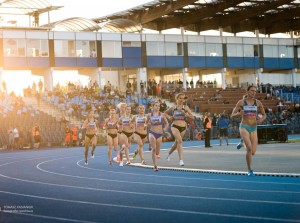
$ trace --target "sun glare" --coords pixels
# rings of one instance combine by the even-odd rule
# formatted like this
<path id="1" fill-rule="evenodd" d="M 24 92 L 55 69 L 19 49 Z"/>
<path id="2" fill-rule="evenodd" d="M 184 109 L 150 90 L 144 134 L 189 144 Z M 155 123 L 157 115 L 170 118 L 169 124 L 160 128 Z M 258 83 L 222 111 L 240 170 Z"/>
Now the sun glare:
<path id="1" fill-rule="evenodd" d="M 32 88 L 33 82 L 37 85 L 41 79 L 44 84 L 44 88 L 45 87 L 47 86 L 44 81 L 44 76 L 36 75 L 32 75 L 30 70 L 13 70 L 7 71 L 3 71 L 2 78 L 6 83 L 7 89 L 7 91 L 10 95 L 13 91 L 16 96 L 24 96 L 24 89 L 28 88 L 28 87 Z M 70 70 L 66 71 L 54 71 L 53 74 L 53 86 L 55 86 L 59 83 L 60 86 L 66 86 L 69 82 L 73 83 L 77 85 L 87 86 L 89 82 L 89 77 L 87 76 L 78 74 L 78 71 Z"/>

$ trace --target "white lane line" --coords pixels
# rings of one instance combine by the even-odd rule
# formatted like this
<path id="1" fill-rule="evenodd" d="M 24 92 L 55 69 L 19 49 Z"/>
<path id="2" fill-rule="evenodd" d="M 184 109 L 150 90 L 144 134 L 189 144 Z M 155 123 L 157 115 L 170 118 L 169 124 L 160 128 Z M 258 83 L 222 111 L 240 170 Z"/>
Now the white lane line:
<path id="1" fill-rule="evenodd" d="M 63 202 L 82 204 L 88 205 L 105 206 L 123 208 L 131 209 L 146 210 L 165 212 L 180 213 L 184 214 L 203 215 L 214 216 L 223 217 L 238 218 L 247 219 L 260 220 L 264 220 L 280 222 L 300 222 L 300 220 L 288 219 L 273 218 L 254 216 L 237 215 L 231 214 L 225 214 L 208 212 L 192 211 L 185 210 L 169 209 L 157 208 L 147 207 L 135 206 L 121 205 L 109 203 L 106 203 L 92 202 L 75 200 L 47 197 L 32 195 L 17 193 L 10 192 L 4 191 L 0 191 L 0 193 L 10 194 L 11 195 L 27 197 L 39 199 L 49 200 Z"/>
<path id="2" fill-rule="evenodd" d="M 66 218 L 50 216 L 43 215 L 31 214 L 19 212 L 0 211 L 0 213 L 3 212 L 1 213 L 6 213 L 15 215 L 19 215 L 32 217 L 36 218 L 49 219 L 57 221 L 69 222 L 86 223 L 100 223 L 97 221 L 98 222 L 91 221 L 79 220 Z"/>
<path id="3" fill-rule="evenodd" d="M 249 200 L 241 199 L 229 198 L 209 197 L 197 196 L 176 195 L 172 195 L 153 193 L 137 192 L 133 191 L 115 190 L 104 189 L 87 187 L 83 187 L 70 185 L 66 185 L 53 183 L 49 183 L 37 181 L 29 180 L 5 176 L 1 174 L 0 175 L 2 177 L 18 181 L 36 184 L 51 186 L 75 189 L 93 191 L 99 191 L 113 193 L 129 194 L 138 195 L 148 196 L 167 197 L 177 198 L 192 199 L 208 200 L 225 201 L 237 202 L 256 203 L 276 204 L 287 205 L 296 205 L 296 206 L 300 205 L 300 203 L 298 202 L 286 202 L 280 201 L 258 200 Z"/>
<path id="4" fill-rule="evenodd" d="M 54 172 L 43 169 L 39 166 L 46 163 L 49 161 L 45 161 L 38 164 L 37 167 L 40 171 L 55 175 L 63 176 L 72 178 L 83 179 L 101 181 L 111 182 L 120 183 L 136 184 L 145 185 L 163 186 L 170 187 L 177 187 L 196 189 L 218 190 L 234 191 L 251 192 L 274 193 L 278 193 L 295 194 L 300 194 L 300 191 L 287 191 L 285 187 L 285 191 L 276 190 L 271 191 L 265 190 L 244 189 L 228 188 L 208 187 L 194 186 L 190 186 L 186 184 L 185 185 L 171 184 L 148 183 L 147 183 L 139 181 L 129 181 L 112 179 L 102 178 L 94 178 L 82 176 L 72 175 Z"/>

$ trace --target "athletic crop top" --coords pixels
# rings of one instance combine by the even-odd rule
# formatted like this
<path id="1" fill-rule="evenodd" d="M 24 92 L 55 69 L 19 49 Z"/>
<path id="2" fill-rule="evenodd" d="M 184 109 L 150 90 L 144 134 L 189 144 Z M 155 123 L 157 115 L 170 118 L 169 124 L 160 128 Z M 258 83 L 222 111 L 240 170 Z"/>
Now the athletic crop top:
<path id="1" fill-rule="evenodd" d="M 153 113 L 151 113 L 150 120 L 151 125 L 154 126 L 162 125 L 163 124 L 162 121 L 162 117 L 160 111 L 158 115 L 153 115 Z"/>
<path id="2" fill-rule="evenodd" d="M 130 126 L 131 122 L 131 117 L 122 117 L 121 122 L 122 126 Z"/>
<path id="3" fill-rule="evenodd" d="M 183 111 L 181 111 L 184 110 L 184 105 L 182 108 L 182 110 L 178 110 L 180 109 L 177 109 L 177 106 L 173 111 L 173 120 L 185 120 L 185 113 L 184 115 Z"/>
<path id="4" fill-rule="evenodd" d="M 89 121 L 87 127 L 87 128 L 92 130 L 95 129 L 96 129 L 96 122 L 94 121 Z"/>
<path id="5" fill-rule="evenodd" d="M 253 105 L 247 105 L 246 99 L 245 98 L 243 108 L 244 112 L 244 116 L 257 116 L 257 109 L 258 111 L 256 100 L 256 98 Z"/>
<path id="6" fill-rule="evenodd" d="M 135 122 L 136 127 L 145 127 L 145 126 L 146 120 L 145 122 L 145 117 L 138 117 L 137 115 Z"/>
<path id="7" fill-rule="evenodd" d="M 107 129 L 117 129 L 117 126 L 115 121 L 114 120 L 110 120 L 110 118 L 107 123 Z"/>

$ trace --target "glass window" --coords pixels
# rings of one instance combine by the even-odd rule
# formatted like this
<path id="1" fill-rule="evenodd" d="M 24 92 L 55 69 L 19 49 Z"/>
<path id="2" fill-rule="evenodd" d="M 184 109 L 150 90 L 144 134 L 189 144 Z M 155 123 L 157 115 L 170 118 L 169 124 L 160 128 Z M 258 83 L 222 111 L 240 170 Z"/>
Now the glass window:
<path id="1" fill-rule="evenodd" d="M 165 42 L 166 50 L 166 55 L 169 56 L 182 56 L 183 54 L 183 44 L 181 43 L 173 43 L 167 42 L 166 44 Z"/>
<path id="2" fill-rule="evenodd" d="M 27 39 L 26 41 L 27 57 L 48 57 L 49 55 L 48 44 L 48 40 L 31 39 Z"/>
<path id="3" fill-rule="evenodd" d="M 96 57 L 96 54 L 95 41 L 79 40 L 77 40 L 76 43 L 76 57 Z"/>
<path id="4" fill-rule="evenodd" d="M 222 48 L 222 44 L 219 44 L 209 43 L 207 44 L 206 45 L 206 56 L 223 56 Z"/>
<path id="5" fill-rule="evenodd" d="M 25 39 L 4 39 L 3 43 L 4 49 L 4 56 L 9 57 L 25 57 L 26 55 L 26 50 L 25 52 L 26 47 L 26 43 Z"/>
<path id="6" fill-rule="evenodd" d="M 102 56 L 105 58 L 122 58 L 122 53 L 121 42 L 113 41 L 102 41 Z"/>
<path id="7" fill-rule="evenodd" d="M 258 51 L 259 53 L 258 46 L 259 45 L 243 45 L 244 53 L 244 57 L 251 57 L 258 56 Z"/>
<path id="8" fill-rule="evenodd" d="M 164 42 L 148 42 L 146 43 L 146 47 L 147 55 L 150 56 L 165 56 L 165 47 Z"/>
<path id="9" fill-rule="evenodd" d="M 278 56 L 278 46 L 276 45 L 263 45 L 264 58 L 265 57 L 277 58 Z"/>
<path id="10" fill-rule="evenodd" d="M 243 57 L 243 45 L 237 44 L 227 44 L 227 56 L 230 57 Z"/>
<path id="11" fill-rule="evenodd" d="M 279 46 L 279 57 L 282 58 L 293 58 L 294 56 L 293 50 L 293 46 Z"/>
<path id="12" fill-rule="evenodd" d="M 75 41 L 71 40 L 55 40 L 54 43 L 54 47 L 55 57 L 74 57 L 76 56 L 75 51 Z"/>
<path id="13" fill-rule="evenodd" d="M 188 43 L 188 56 L 205 56 L 205 44 L 203 43 Z"/>
<path id="14" fill-rule="evenodd" d="M 141 42 L 137 41 L 123 41 L 122 44 L 123 46 L 128 47 L 141 47 Z"/>

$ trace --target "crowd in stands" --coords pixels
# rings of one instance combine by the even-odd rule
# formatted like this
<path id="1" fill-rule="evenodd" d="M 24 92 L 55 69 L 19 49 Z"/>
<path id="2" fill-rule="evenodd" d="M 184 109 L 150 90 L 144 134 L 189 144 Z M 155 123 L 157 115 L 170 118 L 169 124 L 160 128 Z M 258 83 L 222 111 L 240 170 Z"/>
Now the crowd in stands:
<path id="1" fill-rule="evenodd" d="M 21 97 L 15 96 L 13 92 L 9 94 L 1 90 L 0 99 L 0 108 L 1 132 L 0 145 L 10 145 L 9 137 L 12 137 L 12 132 L 15 128 L 19 128 L 20 133 L 24 139 L 22 145 L 31 145 L 33 141 L 32 137 L 32 128 L 37 121 L 40 125 L 42 142 L 52 142 L 53 146 L 55 141 L 64 141 L 67 127 L 72 128 L 67 117 L 72 117 L 80 120 L 84 120 L 89 109 L 94 109 L 99 123 L 103 124 L 104 120 L 108 117 L 109 107 L 112 104 L 116 104 L 124 102 L 132 107 L 132 113 L 136 114 L 138 104 L 144 104 L 146 109 L 146 113 L 151 110 L 151 105 L 154 100 L 160 100 L 162 103 L 161 111 L 167 110 L 167 106 L 164 100 L 172 98 L 164 98 L 163 95 L 168 89 L 170 96 L 183 91 L 182 85 L 182 81 L 164 81 L 157 82 L 153 79 L 146 82 L 140 81 L 141 96 L 137 94 L 137 84 L 135 81 L 131 83 L 127 82 L 125 91 L 120 91 L 117 86 L 114 86 L 108 81 L 102 90 L 97 82 L 90 82 L 88 86 L 79 86 L 71 82 L 64 86 L 56 85 L 53 91 L 45 90 L 41 93 L 41 84 L 24 89 L 25 97 L 36 97 L 42 93 L 41 99 L 51 105 L 65 115 L 58 118 L 48 117 L 36 107 L 25 104 Z M 288 103 L 281 97 L 278 101 L 278 110 L 275 111 L 266 107 L 267 118 L 263 124 L 288 124 L 289 133 L 300 133 L 300 110 L 299 103 Z M 188 121 L 188 126 L 184 140 L 197 140 L 203 131 L 203 126 L 202 113 L 197 113 L 194 121 Z M 291 87 L 281 86 L 269 87 L 271 97 L 280 97 L 279 92 L 299 94 L 299 87 Z M 225 112 L 224 116 L 229 119 L 229 137 L 239 137 L 239 118 L 230 118 L 230 113 Z M 191 81 L 186 83 L 189 89 L 198 88 L 214 88 L 216 85 L 216 81 L 206 82 L 197 81 L 195 84 Z M 222 113 L 212 112 L 212 138 L 217 138 L 217 121 Z M 222 91 L 216 90 L 211 101 L 222 99 Z M 79 131 L 80 127 L 78 125 L 78 133 L 76 136 L 76 140 L 80 141 L 84 132 Z M 173 140 L 172 135 L 168 133 L 167 140 Z M 67 143 L 73 145 L 72 140 Z"/>

